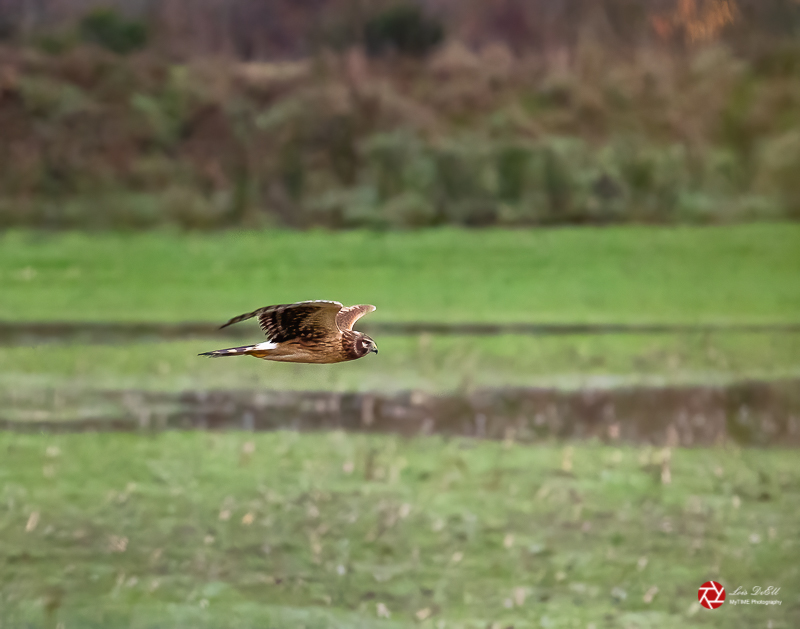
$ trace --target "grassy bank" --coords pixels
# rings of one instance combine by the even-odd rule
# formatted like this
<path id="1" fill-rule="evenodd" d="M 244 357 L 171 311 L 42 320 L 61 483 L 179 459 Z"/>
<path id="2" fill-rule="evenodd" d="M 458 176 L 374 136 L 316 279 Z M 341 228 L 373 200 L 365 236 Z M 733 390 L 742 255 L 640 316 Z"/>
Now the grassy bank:
<path id="1" fill-rule="evenodd" d="M 562 322 L 796 322 L 800 314 L 800 227 L 791 223 L 714 228 L 633 228 L 469 231 L 447 229 L 416 232 L 232 232 L 213 235 L 156 233 L 140 234 L 52 234 L 13 232 L 0 236 L 0 318 L 11 320 L 162 321 L 201 320 L 220 321 L 262 305 L 320 298 L 335 299 L 347 303 L 375 303 L 379 310 L 369 317 L 389 321 Z"/>
<path id="2" fill-rule="evenodd" d="M 542 338 L 505 336 L 487 338 L 419 336 L 379 338 L 380 355 L 349 363 L 333 365 L 295 365 L 260 361 L 249 357 L 213 360 L 196 356 L 200 352 L 215 348 L 214 341 L 126 344 L 110 346 L 55 345 L 0 347 L 0 406 L 7 406 L 0 414 L 8 418 L 16 395 L 23 391 L 43 391 L 48 401 L 52 391 L 150 390 L 165 391 L 231 389 L 383 392 L 413 390 L 435 393 L 498 387 L 553 387 L 570 389 L 632 385 L 721 384 L 749 379 L 773 379 L 800 376 L 800 334 L 700 334 L 651 336 Z"/>
<path id="3" fill-rule="evenodd" d="M 654 451 L 648 448 L 549 445 L 527 447 L 511 444 L 344 435 L 171 433 L 150 437 L 127 435 L 35 436 L 0 434 L 0 621 L 6 626 L 152 627 L 161 625 L 323 627 L 419 626 L 432 628 L 539 627 L 668 627 L 795 626 L 800 618 L 796 556 L 799 529 L 794 515 L 800 483 L 793 453 L 776 451 L 700 450 Z M 727 587 L 781 586 L 780 607 L 734 606 L 729 601 L 714 613 L 698 607 L 697 588 L 711 577 Z"/>

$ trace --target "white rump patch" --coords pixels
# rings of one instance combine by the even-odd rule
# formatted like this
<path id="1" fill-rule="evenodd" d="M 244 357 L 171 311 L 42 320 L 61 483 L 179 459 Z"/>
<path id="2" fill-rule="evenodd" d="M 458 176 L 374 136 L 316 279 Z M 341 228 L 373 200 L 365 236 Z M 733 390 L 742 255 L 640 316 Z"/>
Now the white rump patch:
<path id="1" fill-rule="evenodd" d="M 258 350 L 269 350 L 277 348 L 277 344 L 272 342 L 266 342 L 255 345 L 253 349 Z"/>

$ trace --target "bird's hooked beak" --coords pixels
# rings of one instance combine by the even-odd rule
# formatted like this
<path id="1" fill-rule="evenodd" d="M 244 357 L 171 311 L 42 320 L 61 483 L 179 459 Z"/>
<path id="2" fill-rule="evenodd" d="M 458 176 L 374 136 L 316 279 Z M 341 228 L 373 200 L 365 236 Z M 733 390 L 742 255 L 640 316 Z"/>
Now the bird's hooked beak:
<path id="1" fill-rule="evenodd" d="M 370 353 L 373 353 L 378 354 L 378 349 L 376 345 L 373 345 L 372 350 L 371 348 Z"/>

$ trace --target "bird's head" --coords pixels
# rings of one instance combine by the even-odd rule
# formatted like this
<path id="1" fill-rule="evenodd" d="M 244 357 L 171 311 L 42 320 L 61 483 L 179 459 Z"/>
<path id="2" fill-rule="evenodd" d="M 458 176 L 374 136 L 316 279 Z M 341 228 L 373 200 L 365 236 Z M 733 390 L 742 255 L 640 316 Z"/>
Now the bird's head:
<path id="1" fill-rule="evenodd" d="M 365 356 L 369 353 L 378 353 L 378 349 L 376 343 L 368 336 L 361 333 L 355 344 L 356 350 L 360 358 L 361 357 Z"/>

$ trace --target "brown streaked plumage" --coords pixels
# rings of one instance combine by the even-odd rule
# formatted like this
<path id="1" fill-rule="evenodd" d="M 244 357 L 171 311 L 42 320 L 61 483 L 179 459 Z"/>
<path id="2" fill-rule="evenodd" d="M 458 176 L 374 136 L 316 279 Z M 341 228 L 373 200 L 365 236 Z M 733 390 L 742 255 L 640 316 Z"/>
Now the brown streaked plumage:
<path id="1" fill-rule="evenodd" d="M 328 364 L 342 362 L 361 358 L 372 352 L 378 353 L 377 346 L 370 337 L 352 329 L 356 321 L 364 315 L 376 310 L 375 306 L 363 304 L 345 308 L 340 302 L 317 300 L 265 307 L 229 320 L 222 328 L 257 316 L 260 326 L 268 338 L 266 343 L 212 351 L 199 355 L 215 357 L 250 355 L 261 359 L 287 362 Z"/>

